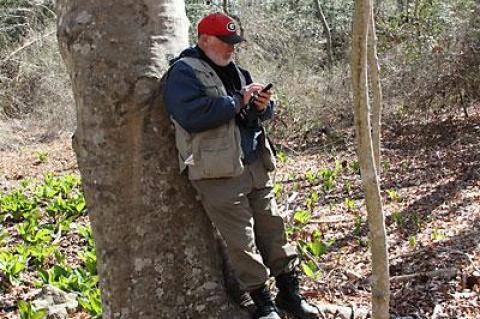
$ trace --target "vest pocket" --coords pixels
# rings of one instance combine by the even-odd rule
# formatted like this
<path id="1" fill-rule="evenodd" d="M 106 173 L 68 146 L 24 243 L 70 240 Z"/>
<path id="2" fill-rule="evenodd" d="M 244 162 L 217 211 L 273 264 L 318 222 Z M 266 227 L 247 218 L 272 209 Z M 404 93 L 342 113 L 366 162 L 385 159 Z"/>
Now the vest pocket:
<path id="1" fill-rule="evenodd" d="M 262 160 L 267 171 L 270 172 L 275 170 L 276 168 L 276 152 L 274 147 L 266 135 L 265 129 L 263 127 L 262 129 L 263 133 L 262 134 L 260 142 L 262 149 Z"/>
<path id="2" fill-rule="evenodd" d="M 215 138 L 205 139 L 200 142 L 199 148 L 201 161 L 201 169 L 203 172 L 204 178 L 215 178 L 230 177 L 236 175 L 235 165 L 235 161 L 238 161 L 238 156 L 235 151 L 234 146 L 226 141 L 224 136 L 220 138 Z"/>

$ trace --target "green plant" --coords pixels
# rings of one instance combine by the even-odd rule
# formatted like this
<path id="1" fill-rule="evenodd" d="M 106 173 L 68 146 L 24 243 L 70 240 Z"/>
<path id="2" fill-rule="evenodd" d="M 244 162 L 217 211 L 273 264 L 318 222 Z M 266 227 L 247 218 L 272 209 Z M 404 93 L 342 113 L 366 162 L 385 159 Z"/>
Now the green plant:
<path id="1" fill-rule="evenodd" d="M 94 247 L 94 242 L 92 232 L 92 230 L 90 226 L 79 226 L 78 228 L 78 232 L 82 238 L 83 238 L 87 241 L 87 245 L 90 247 Z"/>
<path id="2" fill-rule="evenodd" d="M 317 173 L 310 169 L 306 171 L 305 176 L 306 180 L 312 185 L 316 183 L 317 179 Z"/>
<path id="3" fill-rule="evenodd" d="M 340 160 L 335 160 L 335 174 L 338 175 L 338 174 L 343 172 L 344 166 Z"/>
<path id="4" fill-rule="evenodd" d="M 80 186 L 80 178 L 74 175 L 68 175 L 57 177 L 52 174 L 54 173 L 49 173 L 45 175 L 41 185 L 38 185 L 35 190 L 35 194 L 38 199 L 49 200 L 58 197 L 65 199 L 70 197 L 79 196 L 79 192 L 74 192 L 74 190 Z"/>
<path id="5" fill-rule="evenodd" d="M 48 152 L 41 151 L 37 151 L 35 155 L 36 155 L 38 162 L 43 163 L 45 163 L 47 161 L 48 157 Z"/>
<path id="6" fill-rule="evenodd" d="M 306 224 L 310 221 L 311 217 L 311 213 L 308 211 L 304 210 L 300 210 L 295 212 L 293 217 L 295 222 L 299 223 L 300 224 Z"/>
<path id="7" fill-rule="evenodd" d="M 10 253 L 12 252 L 4 251 L 0 253 L 0 271 L 5 274 L 7 278 L 10 283 L 15 284 L 19 282 L 19 277 L 21 273 L 26 267 L 26 259 L 21 255 Z"/>
<path id="8" fill-rule="evenodd" d="M 55 250 L 54 253 L 55 258 L 57 262 L 57 264 L 64 264 L 65 262 L 65 255 L 60 252 L 59 250 Z"/>
<path id="9" fill-rule="evenodd" d="M 383 169 L 384 172 L 389 171 L 391 167 L 391 165 L 389 161 L 385 160 L 383 161 L 381 161 Z"/>
<path id="10" fill-rule="evenodd" d="M 354 221 L 354 228 L 353 232 L 355 237 L 359 237 L 361 236 L 361 232 L 362 228 L 364 222 L 363 221 L 362 216 L 358 215 L 356 215 Z"/>
<path id="11" fill-rule="evenodd" d="M 102 316 L 102 307 L 100 291 L 99 289 L 94 289 L 90 291 L 86 291 L 84 295 L 78 298 L 78 301 L 81 306 L 93 317 L 91 318 L 101 318 Z"/>
<path id="12" fill-rule="evenodd" d="M 394 189 L 389 189 L 385 192 L 387 192 L 387 196 L 390 201 L 397 202 L 401 201 L 401 198 L 397 191 Z"/>
<path id="13" fill-rule="evenodd" d="M 404 226 L 405 222 L 405 220 L 403 216 L 400 211 L 396 211 L 394 212 L 393 212 L 391 216 L 392 216 L 392 220 L 400 227 Z"/>
<path id="14" fill-rule="evenodd" d="M 349 165 L 349 169 L 353 172 L 357 174 L 360 174 L 360 163 L 356 160 L 352 161 Z"/>
<path id="15" fill-rule="evenodd" d="M 417 240 L 416 236 L 410 236 L 408 240 L 409 246 L 413 248 L 415 248 L 417 245 Z"/>
<path id="16" fill-rule="evenodd" d="M 282 193 L 283 189 L 283 184 L 281 183 L 275 183 L 273 186 L 273 192 L 277 200 L 281 198 Z"/>
<path id="17" fill-rule="evenodd" d="M 277 154 L 277 158 L 279 162 L 285 164 L 287 161 L 287 156 L 285 152 L 283 151 L 278 151 Z"/>
<path id="18" fill-rule="evenodd" d="M 53 238 L 52 231 L 46 228 L 40 228 L 38 223 L 39 215 L 36 211 L 35 214 L 30 214 L 28 219 L 25 219 L 25 221 L 16 225 L 16 228 L 19 234 L 25 242 L 27 242 L 31 244 L 35 244 L 43 242 L 50 242 Z"/>
<path id="19" fill-rule="evenodd" d="M 414 224 L 417 228 L 418 229 L 422 228 L 421 227 L 422 222 L 420 217 L 417 212 L 412 212 L 409 217 L 410 217 L 410 220 L 412 220 Z"/>
<path id="20" fill-rule="evenodd" d="M 349 198 L 345 198 L 345 208 L 346 206 L 347 210 L 352 211 L 356 210 L 356 204 L 354 200 Z"/>
<path id="21" fill-rule="evenodd" d="M 24 214 L 28 213 L 33 210 L 37 207 L 37 201 L 30 199 L 20 190 L 16 190 L 9 194 L 4 196 L 0 196 L 0 214 L 5 214 L 4 219 L 11 218 L 15 221 L 19 221 L 24 218 Z"/>
<path id="22" fill-rule="evenodd" d="M 441 240 L 446 238 L 444 231 L 434 228 L 431 234 L 431 239 L 434 240 Z"/>
<path id="23" fill-rule="evenodd" d="M 301 266 L 302 270 L 306 276 L 314 280 L 318 280 L 321 276 L 321 272 L 313 261 L 310 260 L 306 262 L 301 262 Z"/>
<path id="24" fill-rule="evenodd" d="M 20 319 L 41 319 L 45 318 L 47 314 L 47 310 L 43 309 L 35 310 L 31 304 L 25 301 L 21 300 L 18 303 L 18 307 L 19 311 Z"/>
<path id="25" fill-rule="evenodd" d="M 93 248 L 89 248 L 85 249 L 83 253 L 80 257 L 80 258 L 83 262 L 87 270 L 91 275 L 95 275 L 97 274 L 97 270 L 96 265 L 97 265 L 96 258 L 96 250 L 94 246 Z"/>
<path id="26" fill-rule="evenodd" d="M 83 308 L 94 318 L 101 318 L 102 310 L 102 305 L 100 299 L 100 292 L 98 288 L 98 275 L 96 275 L 96 262 L 94 259 L 94 252 L 84 253 L 83 258 L 87 263 L 87 269 L 78 268 L 74 268 L 64 265 L 55 265 L 51 268 L 47 270 L 39 270 L 39 276 L 43 283 L 52 285 L 66 291 L 75 291 L 79 293 L 78 301 Z M 36 285 L 39 286 L 41 282 Z"/>
<path id="27" fill-rule="evenodd" d="M 312 191 L 310 195 L 306 200 L 306 205 L 308 210 L 312 211 L 313 207 L 315 206 L 318 201 L 318 192 L 316 191 Z"/>
<path id="28" fill-rule="evenodd" d="M 346 180 L 343 186 L 343 191 L 348 194 L 349 192 L 350 194 L 351 189 L 351 185 L 350 181 L 347 180 L 347 182 Z"/>
<path id="29" fill-rule="evenodd" d="M 320 238 L 316 238 L 311 241 L 306 243 L 305 242 L 304 248 L 305 248 L 310 252 L 312 256 L 317 257 L 317 258 L 322 256 L 327 253 L 329 248 L 334 244 L 335 240 L 333 239 L 327 242 L 319 239 Z"/>
<path id="30" fill-rule="evenodd" d="M 6 239 L 10 236 L 9 232 L 5 229 L 0 229 L 0 246 L 2 246 L 2 248 L 5 244 L 5 239 Z"/>
<path id="31" fill-rule="evenodd" d="M 319 270 L 317 260 L 327 253 L 329 249 L 334 243 L 335 239 L 327 241 L 322 240 L 321 236 L 321 232 L 319 230 L 315 230 L 312 234 L 310 240 L 298 240 L 297 245 L 299 251 L 302 256 L 306 256 L 310 259 L 306 262 L 302 262 L 301 265 L 303 272 L 309 277 L 313 279 L 318 279 L 322 273 Z"/>
<path id="32" fill-rule="evenodd" d="M 319 174 L 322 178 L 322 189 L 327 192 L 331 191 L 334 187 L 335 185 L 335 181 L 337 173 L 337 172 L 338 171 L 326 168 L 319 171 Z"/>
<path id="33" fill-rule="evenodd" d="M 49 284 L 57 287 L 63 290 L 68 291 L 76 291 L 82 293 L 84 293 L 89 290 L 96 287 L 98 283 L 98 276 L 90 273 L 82 268 L 73 268 L 69 266 L 65 265 L 54 265 L 53 267 L 47 270 L 41 269 L 38 271 L 40 278 L 44 284 Z"/>
<path id="34" fill-rule="evenodd" d="M 25 259 L 34 264 L 38 266 L 43 265 L 48 258 L 54 254 L 58 250 L 58 246 L 54 245 L 50 245 L 40 244 L 30 246 L 22 244 L 18 244 L 13 248 L 18 254 L 22 255 Z"/>

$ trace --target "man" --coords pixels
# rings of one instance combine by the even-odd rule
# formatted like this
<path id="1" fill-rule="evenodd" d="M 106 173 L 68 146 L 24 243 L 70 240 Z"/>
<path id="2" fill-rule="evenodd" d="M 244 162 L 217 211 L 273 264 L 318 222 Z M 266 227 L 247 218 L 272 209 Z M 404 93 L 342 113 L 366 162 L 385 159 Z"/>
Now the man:
<path id="1" fill-rule="evenodd" d="M 274 110 L 271 90 L 262 90 L 265 86 L 253 82 L 249 73 L 234 63 L 235 45 L 245 40 L 238 34 L 234 20 L 221 13 L 212 13 L 201 19 L 197 26 L 198 36 L 197 46 L 184 50 L 177 59 L 173 60 L 165 84 L 164 101 L 175 127 L 176 141 L 181 172 L 187 170 L 189 178 L 200 196 L 204 207 L 210 219 L 225 240 L 229 256 L 241 287 L 249 292 L 257 308 L 256 317 L 264 319 L 280 319 L 277 306 L 298 318 L 318 318 L 318 310 L 307 303 L 299 293 L 298 281 L 294 269 L 297 263 L 297 255 L 294 248 L 287 244 L 283 220 L 278 214 L 268 173 L 275 168 L 275 158 L 261 123 L 271 118 Z M 275 277 L 279 292 L 274 303 L 265 284 L 271 274 Z"/>

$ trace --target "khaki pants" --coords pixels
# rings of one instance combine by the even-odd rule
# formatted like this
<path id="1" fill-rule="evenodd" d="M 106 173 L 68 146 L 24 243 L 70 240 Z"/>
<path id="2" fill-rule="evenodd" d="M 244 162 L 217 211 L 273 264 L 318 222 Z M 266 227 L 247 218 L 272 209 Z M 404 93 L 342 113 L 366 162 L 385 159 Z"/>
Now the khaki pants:
<path id="1" fill-rule="evenodd" d="M 258 288 L 266 282 L 270 275 L 274 276 L 293 269 L 297 258 L 296 249 L 292 246 L 287 244 L 283 219 L 278 214 L 277 208 L 272 190 L 272 184 L 261 160 L 257 160 L 256 162 L 245 167 L 244 172 L 239 176 L 231 178 L 197 180 L 192 182 L 200 196 L 204 207 L 210 219 L 225 240 L 230 258 L 242 289 L 249 290 Z"/>

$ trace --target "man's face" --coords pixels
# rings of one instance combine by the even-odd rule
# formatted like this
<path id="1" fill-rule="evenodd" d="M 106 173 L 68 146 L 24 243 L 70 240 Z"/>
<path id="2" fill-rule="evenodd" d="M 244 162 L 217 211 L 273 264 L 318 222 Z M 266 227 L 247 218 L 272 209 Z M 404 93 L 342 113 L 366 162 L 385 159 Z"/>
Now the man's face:
<path id="1" fill-rule="evenodd" d="M 234 58 L 235 52 L 234 45 L 226 43 L 214 36 L 207 36 L 205 40 L 205 44 L 202 49 L 209 58 L 216 64 L 220 66 L 225 66 L 232 62 Z"/>

